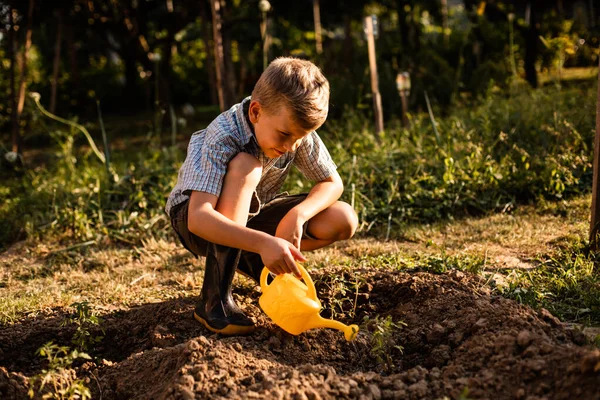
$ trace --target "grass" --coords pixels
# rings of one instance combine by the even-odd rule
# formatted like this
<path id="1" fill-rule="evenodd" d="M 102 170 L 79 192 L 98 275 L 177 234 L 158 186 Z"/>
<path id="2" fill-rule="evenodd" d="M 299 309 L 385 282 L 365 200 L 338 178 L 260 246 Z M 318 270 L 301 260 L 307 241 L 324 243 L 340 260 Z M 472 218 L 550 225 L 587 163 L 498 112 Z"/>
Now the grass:
<path id="1" fill-rule="evenodd" d="M 23 316 L 53 308 L 65 308 L 75 302 L 87 301 L 106 310 L 111 310 L 128 307 L 132 304 L 160 301 L 179 295 L 196 295 L 202 280 L 201 264 L 173 242 L 159 241 L 148 241 L 144 247 L 136 248 L 124 248 L 118 244 L 105 249 L 91 249 L 81 248 L 66 257 L 56 258 L 47 256 L 48 250 L 43 244 L 30 249 L 28 256 L 24 257 L 18 249 L 5 252 L 0 259 L 2 282 L 0 305 L 0 323 L 10 323 Z"/>
<path id="2" fill-rule="evenodd" d="M 586 237 L 585 220 L 589 195 L 560 203 L 561 212 L 524 207 L 512 215 L 494 215 L 433 224 L 413 225 L 404 232 L 404 239 L 384 242 L 371 238 L 359 238 L 308 254 L 308 269 L 334 265 L 345 265 L 350 272 L 357 268 L 401 269 L 406 271 L 423 270 L 439 274 L 454 269 L 482 275 L 496 293 L 535 307 L 545 307 L 565 321 L 594 325 L 600 324 L 600 277 L 595 266 L 595 256 L 585 249 Z M 48 255 L 48 248 L 43 244 L 32 247 L 25 254 L 19 246 L 0 255 L 0 323 L 8 324 L 26 316 L 55 308 L 67 309 L 72 303 L 86 301 L 102 312 L 128 308 L 136 304 L 165 301 L 173 297 L 198 295 L 203 277 L 202 262 L 171 240 L 147 240 L 141 247 L 130 247 L 114 244 L 102 249 L 82 247 L 60 258 Z M 359 280 L 352 278 L 328 277 L 326 282 L 332 295 L 325 304 L 336 317 L 351 316 Z M 244 277 L 237 281 L 246 284 Z"/>

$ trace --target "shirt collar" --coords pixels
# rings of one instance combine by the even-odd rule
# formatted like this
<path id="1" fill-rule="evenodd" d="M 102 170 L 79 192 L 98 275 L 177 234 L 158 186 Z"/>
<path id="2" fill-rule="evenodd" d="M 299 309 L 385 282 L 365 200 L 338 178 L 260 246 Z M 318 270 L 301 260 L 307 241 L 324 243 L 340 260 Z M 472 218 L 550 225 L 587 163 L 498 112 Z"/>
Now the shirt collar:
<path id="1" fill-rule="evenodd" d="M 247 142 L 253 139 L 256 140 L 253 127 L 249 119 L 248 111 L 251 97 L 245 97 L 239 105 L 236 110 L 236 117 L 239 122 L 241 129 L 242 136 Z"/>

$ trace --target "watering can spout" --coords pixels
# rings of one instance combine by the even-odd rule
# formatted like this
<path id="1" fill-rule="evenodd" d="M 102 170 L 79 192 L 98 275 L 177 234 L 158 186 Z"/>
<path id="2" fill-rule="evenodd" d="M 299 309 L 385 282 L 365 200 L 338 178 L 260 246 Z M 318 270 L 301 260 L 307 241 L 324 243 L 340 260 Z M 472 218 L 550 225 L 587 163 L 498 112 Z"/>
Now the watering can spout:
<path id="1" fill-rule="evenodd" d="M 312 316 L 308 324 L 306 324 L 312 328 L 330 328 L 339 330 L 343 332 L 346 340 L 351 341 L 355 338 L 360 328 L 356 325 L 346 325 L 341 322 L 334 320 L 330 319 L 326 319 L 317 314 Z"/>

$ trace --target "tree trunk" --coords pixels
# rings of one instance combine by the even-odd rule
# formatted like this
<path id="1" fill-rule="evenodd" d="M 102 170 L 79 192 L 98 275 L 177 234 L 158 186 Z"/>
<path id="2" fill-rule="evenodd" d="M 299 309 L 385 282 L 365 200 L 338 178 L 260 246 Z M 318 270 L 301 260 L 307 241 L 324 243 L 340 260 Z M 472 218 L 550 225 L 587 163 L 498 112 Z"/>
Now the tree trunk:
<path id="1" fill-rule="evenodd" d="M 71 78 L 71 84 L 72 90 L 71 97 L 75 97 L 78 102 L 79 94 L 81 91 L 81 83 L 80 79 L 79 66 L 77 60 L 77 48 L 76 50 L 73 34 L 73 29 L 72 24 L 68 23 L 64 26 L 65 30 L 65 36 L 66 48 L 68 56 L 69 67 Z"/>
<path id="2" fill-rule="evenodd" d="M 352 36 L 352 19 L 350 15 L 344 13 L 344 40 L 342 46 L 343 61 L 342 62 L 346 69 L 353 64 L 354 54 L 354 42 Z"/>
<path id="3" fill-rule="evenodd" d="M 225 75 L 227 78 L 224 82 L 224 89 L 226 92 L 226 110 L 234 104 L 235 104 L 235 88 L 237 85 L 237 77 L 232 58 L 232 44 L 231 31 L 232 25 L 225 22 L 231 20 L 229 11 L 226 6 L 225 0 L 221 0 L 222 29 L 223 49 L 223 54 L 225 66 Z"/>
<path id="4" fill-rule="evenodd" d="M 172 77 L 172 70 L 171 66 L 173 53 L 172 52 L 172 45 L 174 42 L 174 34 L 171 25 L 168 29 L 167 38 L 163 46 L 163 53 L 164 55 L 159 64 L 161 71 L 159 83 L 160 83 L 159 98 L 161 106 L 160 109 L 165 110 L 169 110 L 172 106 L 172 101 L 170 88 L 170 84 Z M 166 112 L 165 117 L 162 121 L 163 124 L 167 124 L 167 126 L 173 126 L 172 115 L 170 112 Z M 169 137 L 165 136 L 160 138 L 161 145 L 168 143 Z M 160 131 L 163 132 L 162 128 Z"/>
<path id="5" fill-rule="evenodd" d="M 315 29 L 316 51 L 316 53 L 319 55 L 323 52 L 322 45 L 321 18 L 320 15 L 320 7 L 319 0 L 313 0 L 313 13 Z"/>
<path id="6" fill-rule="evenodd" d="M 11 131 L 13 140 L 13 144 L 19 136 L 19 125 L 17 119 L 17 98 L 15 76 L 15 65 L 16 61 L 15 56 L 15 35 L 13 14 L 14 10 L 9 5 L 9 21 L 8 44 L 8 51 L 10 63 L 10 93 L 11 115 L 12 126 Z"/>
<path id="7" fill-rule="evenodd" d="M 206 62 L 208 75 L 208 80 L 211 104 L 218 104 L 219 102 L 216 85 L 215 84 L 216 73 L 215 72 L 214 53 L 210 50 L 212 46 L 210 21 L 208 16 L 204 7 L 200 7 L 201 13 L 201 17 L 203 26 L 203 30 L 204 42 L 207 54 L 207 58 Z"/>
<path id="8" fill-rule="evenodd" d="M 26 77 L 28 56 L 29 50 L 31 46 L 32 28 L 33 11 L 35 3 L 34 0 L 30 0 L 29 3 L 28 17 L 24 48 L 22 53 L 20 77 L 19 97 L 17 109 L 17 125 L 20 125 L 20 118 L 24 107 L 26 86 Z M 21 136 L 18 128 L 17 131 L 13 132 L 12 151 L 20 154 L 21 146 Z"/>
<path id="9" fill-rule="evenodd" d="M 54 57 L 53 68 L 53 72 L 51 84 L 51 94 L 49 110 L 51 113 L 55 113 L 56 109 L 56 101 L 57 95 L 58 79 L 60 67 L 60 60 L 62 36 L 63 23 L 62 10 L 59 10 L 57 17 L 57 31 L 56 36 Z"/>
<path id="10" fill-rule="evenodd" d="M 240 62 L 240 77 L 238 85 L 237 96 L 238 99 L 241 99 L 244 94 L 245 89 L 248 76 L 248 71 L 246 59 L 245 57 L 241 57 Z"/>
<path id="11" fill-rule="evenodd" d="M 217 84 L 217 88 L 219 100 L 219 103 L 221 111 L 225 111 L 229 106 L 229 100 L 227 97 L 227 91 L 225 83 L 227 81 L 224 58 L 222 33 L 221 32 L 222 25 L 221 16 L 221 5 L 219 0 L 211 0 L 212 23 L 213 27 L 213 36 L 215 57 L 215 61 Z"/>
<path id="12" fill-rule="evenodd" d="M 556 4 L 558 16 L 559 16 L 561 20 L 564 19 L 564 13 L 563 0 L 557 0 Z"/>
<path id="13" fill-rule="evenodd" d="M 590 244 L 593 251 L 597 250 L 598 246 L 598 233 L 600 225 L 600 206 L 599 195 L 600 187 L 599 183 L 600 175 L 600 58 L 599 61 L 599 66 L 598 83 L 596 107 L 596 128 L 594 142 L 594 154 L 592 166 L 593 173 L 592 192 L 592 200 L 591 215 L 589 237 Z"/>
<path id="14" fill-rule="evenodd" d="M 405 10 L 406 0 L 396 0 L 396 6 L 398 14 L 398 23 L 399 27 L 402 50 L 405 54 L 408 54 L 409 48 L 409 24 L 407 20 L 408 19 L 408 15 Z"/>
<path id="15" fill-rule="evenodd" d="M 525 69 L 526 79 L 533 88 L 537 88 L 538 86 L 537 72 L 535 68 L 535 63 L 538 56 L 538 47 L 539 35 L 537 25 L 537 16 L 538 6 L 537 1 L 531 1 L 531 7 L 530 18 L 531 22 L 527 31 L 525 41 L 526 41 L 525 56 Z"/>
<path id="16" fill-rule="evenodd" d="M 448 15 L 448 9 L 447 0 L 440 0 L 441 13 L 442 19 L 443 35 L 444 45 L 446 49 L 449 45 L 449 36 Z"/>

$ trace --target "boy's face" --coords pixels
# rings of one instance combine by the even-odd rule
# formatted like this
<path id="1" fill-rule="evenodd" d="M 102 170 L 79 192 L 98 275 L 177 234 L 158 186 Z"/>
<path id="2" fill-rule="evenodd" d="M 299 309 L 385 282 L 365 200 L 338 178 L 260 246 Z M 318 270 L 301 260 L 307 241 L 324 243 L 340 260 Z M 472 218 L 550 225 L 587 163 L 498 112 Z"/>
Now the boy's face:
<path id="1" fill-rule="evenodd" d="M 260 147 L 267 157 L 276 159 L 287 152 L 295 151 L 303 138 L 309 134 L 312 130 L 306 130 L 296 124 L 293 120 L 287 107 L 283 106 L 276 113 L 272 114 L 266 111 L 258 101 L 252 100 L 249 107 L 249 117 L 254 127 L 256 138 Z"/>

